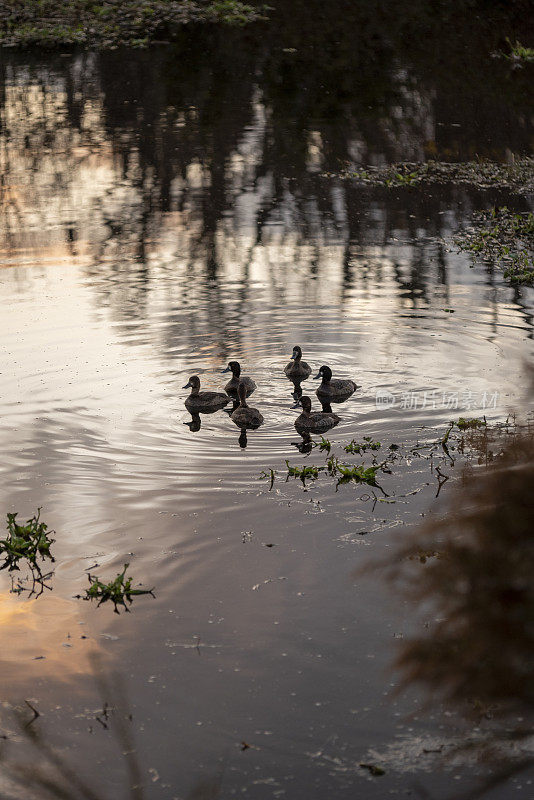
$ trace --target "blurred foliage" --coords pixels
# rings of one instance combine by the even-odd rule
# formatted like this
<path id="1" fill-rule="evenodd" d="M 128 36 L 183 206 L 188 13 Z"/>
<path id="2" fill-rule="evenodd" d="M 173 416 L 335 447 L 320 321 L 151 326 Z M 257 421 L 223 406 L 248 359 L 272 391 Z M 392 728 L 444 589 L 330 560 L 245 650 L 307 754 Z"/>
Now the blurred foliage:
<path id="1" fill-rule="evenodd" d="M 422 631 L 405 638 L 397 663 L 407 684 L 415 681 L 425 683 L 433 695 L 464 707 L 492 708 L 494 714 L 513 711 L 523 714 L 534 706 L 534 685 L 532 681 L 532 665 L 534 658 L 534 586 L 532 580 L 534 568 L 534 496 L 532 492 L 534 477 L 534 437 L 532 432 L 508 431 L 497 455 L 489 466 L 470 469 L 451 502 L 450 511 L 443 516 L 434 515 L 398 552 L 399 563 L 395 570 L 395 579 L 431 620 Z M 487 432 L 472 432 L 487 444 Z M 436 558 L 420 558 L 421 553 L 440 556 Z"/>

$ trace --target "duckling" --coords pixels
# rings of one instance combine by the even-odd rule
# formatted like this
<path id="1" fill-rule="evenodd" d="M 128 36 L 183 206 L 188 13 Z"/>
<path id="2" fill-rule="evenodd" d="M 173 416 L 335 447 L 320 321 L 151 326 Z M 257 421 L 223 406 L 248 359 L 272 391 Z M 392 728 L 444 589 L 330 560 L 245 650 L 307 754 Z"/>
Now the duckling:
<path id="1" fill-rule="evenodd" d="M 346 379 L 336 379 L 332 380 L 332 372 L 329 366 L 323 365 L 315 377 L 317 379 L 322 378 L 322 382 L 315 392 L 320 401 L 343 402 L 351 396 L 358 387 L 354 381 Z"/>
<path id="2" fill-rule="evenodd" d="M 225 390 L 229 395 L 234 396 L 238 395 L 238 388 L 241 381 L 245 385 L 247 398 L 257 388 L 255 382 L 250 377 L 246 376 L 241 377 L 241 368 L 239 362 L 235 361 L 230 361 L 227 368 L 222 371 L 223 374 L 232 371 L 232 378 L 225 387 Z"/>
<path id="3" fill-rule="evenodd" d="M 215 411 L 222 408 L 230 402 L 230 398 L 226 394 L 208 391 L 200 392 L 200 380 L 198 376 L 191 376 L 188 382 L 183 388 L 187 388 L 191 387 L 191 394 L 186 398 L 185 403 L 186 408 L 190 411 Z"/>
<path id="4" fill-rule="evenodd" d="M 301 360 L 302 358 L 302 351 L 300 346 L 294 346 L 291 360 L 283 370 L 288 378 L 295 378 L 301 380 L 308 378 L 312 370 L 309 364 Z"/>
<path id="5" fill-rule="evenodd" d="M 238 408 L 231 414 L 231 418 L 237 426 L 242 429 L 249 428 L 257 428 L 263 423 L 264 419 L 261 413 L 256 408 L 251 408 L 247 405 L 246 398 L 247 393 L 245 384 L 241 382 L 238 388 L 238 393 L 240 404 Z"/>
<path id="6" fill-rule="evenodd" d="M 322 433 L 337 425 L 340 421 L 340 417 L 333 413 L 325 412 L 317 412 L 311 413 L 311 399 L 307 396 L 302 396 L 293 407 L 294 408 L 301 406 L 303 411 L 295 421 L 294 425 L 299 433 L 306 431 L 314 433 Z"/>

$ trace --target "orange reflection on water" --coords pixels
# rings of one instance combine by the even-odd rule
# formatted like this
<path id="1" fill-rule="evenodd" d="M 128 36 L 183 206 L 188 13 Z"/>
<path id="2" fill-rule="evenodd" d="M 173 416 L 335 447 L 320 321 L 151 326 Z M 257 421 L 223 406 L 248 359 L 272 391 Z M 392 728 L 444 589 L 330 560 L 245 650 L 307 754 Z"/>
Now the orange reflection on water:
<path id="1" fill-rule="evenodd" d="M 75 602 L 58 597 L 42 595 L 38 598 L 25 599 L 10 592 L 1 592 L 0 597 L 0 640 L 1 644 L 0 667 L 5 685 L 9 685 L 11 691 L 35 678 L 66 682 L 74 680 L 78 675 L 91 673 L 89 654 L 95 652 L 95 643 L 84 631 L 84 627 L 77 611 Z"/>

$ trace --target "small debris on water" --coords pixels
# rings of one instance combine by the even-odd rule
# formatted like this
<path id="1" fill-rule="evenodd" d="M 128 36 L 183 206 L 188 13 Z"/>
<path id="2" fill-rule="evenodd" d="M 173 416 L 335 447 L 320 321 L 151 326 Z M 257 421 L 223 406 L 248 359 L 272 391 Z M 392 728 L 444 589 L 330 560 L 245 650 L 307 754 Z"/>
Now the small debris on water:
<path id="1" fill-rule="evenodd" d="M 367 769 L 371 775 L 376 776 L 381 776 L 385 774 L 385 770 L 378 766 L 370 763 L 360 763 L 359 766 L 364 769 Z"/>

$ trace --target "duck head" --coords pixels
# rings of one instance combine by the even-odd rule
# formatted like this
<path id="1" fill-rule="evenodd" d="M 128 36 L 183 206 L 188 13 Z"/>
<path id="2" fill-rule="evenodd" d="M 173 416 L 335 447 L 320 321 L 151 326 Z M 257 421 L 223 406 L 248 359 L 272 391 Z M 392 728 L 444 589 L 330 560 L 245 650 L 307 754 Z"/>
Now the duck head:
<path id="1" fill-rule="evenodd" d="M 314 379 L 322 378 L 323 383 L 327 383 L 331 380 L 332 376 L 332 370 L 326 364 L 320 367 L 318 374 L 317 374 Z"/>
<path id="2" fill-rule="evenodd" d="M 302 352 L 301 347 L 297 345 L 298 346 L 294 346 L 291 358 L 291 360 L 300 361 L 300 360 L 302 356 Z"/>
<path id="3" fill-rule="evenodd" d="M 182 388 L 191 388 L 191 394 L 198 394 L 200 387 L 200 380 L 198 376 L 191 376 L 188 381 Z"/>
<path id="4" fill-rule="evenodd" d="M 311 410 L 311 401 L 310 397 L 306 396 L 300 397 L 292 408 L 302 407 L 303 411 L 306 415 L 310 414 Z"/>
<path id="5" fill-rule="evenodd" d="M 239 378 L 241 369 L 239 362 L 235 361 L 231 361 L 228 365 L 222 372 L 223 374 L 231 371 L 234 377 Z"/>

